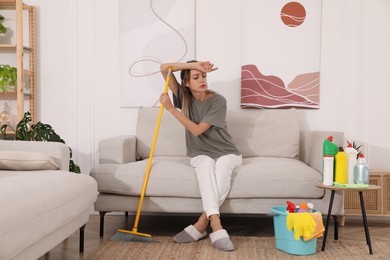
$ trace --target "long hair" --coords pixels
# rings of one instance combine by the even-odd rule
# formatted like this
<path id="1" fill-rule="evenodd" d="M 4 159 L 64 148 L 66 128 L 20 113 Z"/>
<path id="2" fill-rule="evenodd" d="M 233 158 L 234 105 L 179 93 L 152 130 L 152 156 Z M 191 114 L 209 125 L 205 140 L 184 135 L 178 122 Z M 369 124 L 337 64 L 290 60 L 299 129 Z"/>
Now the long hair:
<path id="1" fill-rule="evenodd" d="M 182 111 L 185 116 L 189 117 L 189 110 L 190 104 L 192 101 L 193 96 L 191 91 L 189 87 L 186 87 L 186 84 L 189 83 L 190 79 L 190 70 L 182 70 L 180 74 L 181 80 L 182 81 L 180 86 L 182 91 L 183 98 L 182 99 Z M 210 90 L 206 90 L 206 94 L 212 93 L 216 93 L 215 92 Z M 191 60 L 189 61 L 186 62 L 189 63 L 197 62 L 197 60 Z"/>

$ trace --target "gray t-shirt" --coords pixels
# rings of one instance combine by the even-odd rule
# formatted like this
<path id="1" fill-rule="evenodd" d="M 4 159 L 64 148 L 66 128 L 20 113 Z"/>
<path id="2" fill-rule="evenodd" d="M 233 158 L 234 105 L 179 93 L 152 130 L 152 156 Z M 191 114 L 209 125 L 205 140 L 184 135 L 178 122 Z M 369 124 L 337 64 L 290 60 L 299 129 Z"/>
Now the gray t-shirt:
<path id="1" fill-rule="evenodd" d="M 211 125 L 209 129 L 199 136 L 194 136 L 191 132 L 186 129 L 185 131 L 187 151 L 187 156 L 192 157 L 200 155 L 206 155 L 212 158 L 218 158 L 224 155 L 231 154 L 241 155 L 241 154 L 236 147 L 227 129 L 226 122 L 226 113 L 227 109 L 226 104 L 226 99 L 222 96 L 216 93 L 204 101 L 199 101 L 192 99 L 189 106 L 189 116 L 192 121 L 198 124 L 202 121 Z M 182 98 L 180 91 L 179 90 L 178 97 L 174 96 L 174 102 L 176 107 L 181 108 Z"/>

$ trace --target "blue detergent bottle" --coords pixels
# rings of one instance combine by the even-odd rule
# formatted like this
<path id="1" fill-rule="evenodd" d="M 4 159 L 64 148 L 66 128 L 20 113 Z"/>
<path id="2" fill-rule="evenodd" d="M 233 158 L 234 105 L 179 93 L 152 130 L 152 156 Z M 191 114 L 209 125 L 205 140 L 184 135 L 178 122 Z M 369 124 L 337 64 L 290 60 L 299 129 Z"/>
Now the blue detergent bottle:
<path id="1" fill-rule="evenodd" d="M 359 184 L 368 184 L 369 180 L 369 170 L 368 165 L 366 161 L 363 153 L 360 153 L 356 164 L 354 168 L 354 183 Z"/>

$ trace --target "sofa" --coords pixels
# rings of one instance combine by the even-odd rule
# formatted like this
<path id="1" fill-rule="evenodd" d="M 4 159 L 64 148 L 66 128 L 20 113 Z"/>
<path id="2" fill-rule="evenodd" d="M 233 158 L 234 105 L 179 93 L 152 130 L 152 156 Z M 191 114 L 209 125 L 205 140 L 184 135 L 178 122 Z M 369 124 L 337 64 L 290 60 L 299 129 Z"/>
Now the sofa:
<path id="1" fill-rule="evenodd" d="M 26 260 L 39 258 L 76 231 L 80 230 L 80 251 L 83 251 L 84 227 L 89 219 L 89 215 L 93 210 L 93 205 L 97 197 L 97 184 L 95 180 L 86 174 L 76 174 L 69 171 L 69 147 L 63 143 L 26 141 L 0 141 L 0 259 L 4 260 L 13 259 L 21 259 Z"/>
<path id="2" fill-rule="evenodd" d="M 271 207 L 285 205 L 287 201 L 313 203 L 315 209 L 327 215 L 330 193 L 314 186 L 322 181 L 322 149 L 324 140 L 329 136 L 334 136 L 333 142 L 340 146 L 344 144 L 344 133 L 334 131 L 301 131 L 299 113 L 298 109 L 289 109 L 228 111 L 226 120 L 229 132 L 243 157 L 243 165 L 233 173 L 231 190 L 226 200 L 220 208 L 221 214 L 270 214 Z M 113 136 L 100 141 L 99 146 L 99 164 L 92 169 L 91 176 L 97 181 L 99 194 L 94 206 L 95 210 L 100 212 L 100 235 L 103 235 L 105 213 L 111 212 L 136 212 L 157 120 L 159 108 L 141 107 L 138 112 L 136 135 Z M 159 213 L 199 213 L 203 211 L 197 178 L 193 168 L 189 165 L 190 159 L 186 155 L 184 128 L 169 112 L 164 111 L 155 148 L 146 194 L 143 204 L 142 212 Z M 342 216 L 344 212 L 342 192 L 336 192 L 332 210 L 332 216 Z"/>

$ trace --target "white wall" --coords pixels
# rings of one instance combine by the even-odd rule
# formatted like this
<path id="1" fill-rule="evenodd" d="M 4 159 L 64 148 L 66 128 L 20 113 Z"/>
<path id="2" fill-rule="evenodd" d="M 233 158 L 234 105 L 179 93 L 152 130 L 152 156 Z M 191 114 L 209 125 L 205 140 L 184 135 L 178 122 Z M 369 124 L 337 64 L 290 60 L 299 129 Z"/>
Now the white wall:
<path id="1" fill-rule="evenodd" d="M 38 54 L 38 116 L 42 122 L 51 124 L 54 128 L 73 149 L 76 162 L 81 166 L 83 172 L 88 173 L 97 162 L 97 151 L 99 141 L 104 138 L 123 134 L 135 134 L 135 127 L 137 108 L 119 108 L 118 67 L 118 1 L 90 0 L 54 0 L 50 1 L 26 0 L 27 3 L 37 6 Z M 320 110 L 300 110 L 302 129 L 328 129 L 344 131 L 349 139 L 365 144 L 364 148 L 371 168 L 382 169 L 390 169 L 390 139 L 388 135 L 390 131 L 389 117 L 385 113 L 390 110 L 390 102 L 385 102 L 390 93 L 388 86 L 387 71 L 390 52 L 387 47 L 390 43 L 390 0 L 345 0 L 339 1 L 323 0 L 322 18 Z M 229 109 L 240 110 L 240 52 L 241 0 L 222 1 L 196 0 L 196 20 L 197 56 L 198 60 L 211 59 L 220 69 L 208 78 L 211 88 L 219 92 L 227 98 Z"/>

